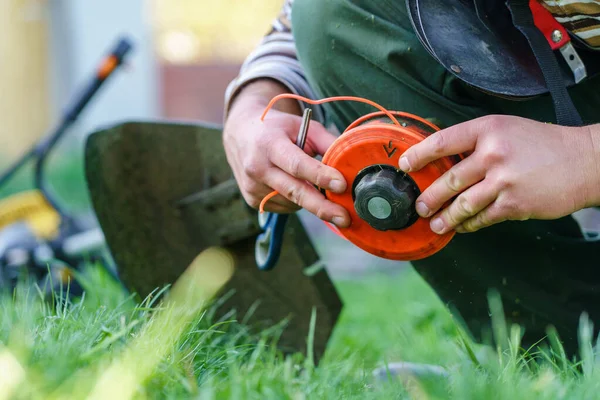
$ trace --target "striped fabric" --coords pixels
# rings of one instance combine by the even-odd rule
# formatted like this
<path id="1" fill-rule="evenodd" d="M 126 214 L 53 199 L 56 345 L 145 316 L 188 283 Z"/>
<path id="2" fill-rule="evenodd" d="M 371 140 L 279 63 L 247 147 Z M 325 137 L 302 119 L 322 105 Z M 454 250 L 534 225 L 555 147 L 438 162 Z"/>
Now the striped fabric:
<path id="1" fill-rule="evenodd" d="M 547 10 L 551 12 L 558 22 L 560 22 L 567 30 L 581 39 L 588 45 L 593 48 L 600 49 L 600 0 L 543 0 L 542 2 Z"/>
<path id="2" fill-rule="evenodd" d="M 297 58 L 295 44 L 291 28 L 291 12 L 293 0 L 285 0 L 279 16 L 272 23 L 271 29 L 261 42 L 245 60 L 237 77 L 228 86 L 225 95 L 225 118 L 226 118 L 233 98 L 245 85 L 254 80 L 262 78 L 269 78 L 279 82 L 288 88 L 291 93 L 297 94 L 315 100 L 315 95 L 305 77 L 303 69 Z M 301 109 L 309 107 L 313 110 L 313 119 L 321 123 L 325 123 L 325 115 L 323 107 L 319 105 L 309 105 L 299 101 Z"/>
<path id="3" fill-rule="evenodd" d="M 273 30 L 271 31 L 281 32 L 285 31 L 290 32 L 291 30 L 291 12 L 293 0 L 286 0 L 284 3 L 280 13 L 277 19 L 273 23 Z"/>

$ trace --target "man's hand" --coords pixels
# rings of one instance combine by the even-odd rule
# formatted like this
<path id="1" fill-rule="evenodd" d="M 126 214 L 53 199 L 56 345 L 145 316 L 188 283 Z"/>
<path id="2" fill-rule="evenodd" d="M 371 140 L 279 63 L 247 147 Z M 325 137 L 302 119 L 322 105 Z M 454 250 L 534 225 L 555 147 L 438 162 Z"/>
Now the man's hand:
<path id="1" fill-rule="evenodd" d="M 400 168 L 406 172 L 419 170 L 429 163 L 442 157 L 462 154 L 467 157 L 452 168 L 425 190 L 417 200 L 416 207 L 420 217 L 432 217 L 430 224 L 433 231 L 441 235 L 453 229 L 460 233 L 471 232 L 506 220 L 555 219 L 568 215 L 580 209 L 600 204 L 600 130 L 598 126 L 578 128 L 563 127 L 511 116 L 489 116 L 463 123 L 435 133 L 406 151 L 400 159 Z M 453 199 L 449 206 L 443 209 L 444 204 Z"/>
<path id="2" fill-rule="evenodd" d="M 296 211 L 301 207 L 307 210 L 323 220 L 331 222 L 340 227 L 347 227 L 350 223 L 349 214 L 344 208 L 328 200 L 310 184 L 338 193 L 345 192 L 347 185 L 341 172 L 325 165 L 313 158 L 316 154 L 323 155 L 335 139 L 334 135 L 329 132 L 320 124 L 314 121 L 310 125 L 304 151 L 294 144 L 302 122 L 297 104 L 289 103 L 283 105 L 283 109 L 271 109 L 262 122 L 260 118 L 270 100 L 282 90 L 272 82 L 259 82 L 255 86 L 244 89 L 229 113 L 224 129 L 223 138 L 227 158 L 245 200 L 250 206 L 257 208 L 265 196 L 274 191 L 280 192 L 265 205 L 265 210 L 278 213 L 288 213 Z"/>

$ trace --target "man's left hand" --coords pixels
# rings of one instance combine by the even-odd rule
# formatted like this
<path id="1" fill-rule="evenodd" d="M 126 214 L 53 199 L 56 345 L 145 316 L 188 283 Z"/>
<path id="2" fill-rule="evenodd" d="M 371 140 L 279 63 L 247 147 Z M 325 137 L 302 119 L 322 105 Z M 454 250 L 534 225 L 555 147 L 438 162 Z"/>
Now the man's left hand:
<path id="1" fill-rule="evenodd" d="M 400 159 L 400 168 L 406 172 L 413 172 L 442 157 L 462 154 L 466 157 L 454 166 L 422 193 L 417 200 L 416 207 L 420 216 L 425 218 L 432 217 L 430 224 L 434 232 L 443 234 L 453 229 L 460 233 L 472 232 L 506 220 L 555 219 L 568 215 L 580 209 L 600 204 L 600 125 L 584 127 L 566 127 L 542 123 L 520 117 L 495 115 L 475 119 L 437 132 L 406 151 Z M 452 199 L 449 205 L 443 208 Z"/>

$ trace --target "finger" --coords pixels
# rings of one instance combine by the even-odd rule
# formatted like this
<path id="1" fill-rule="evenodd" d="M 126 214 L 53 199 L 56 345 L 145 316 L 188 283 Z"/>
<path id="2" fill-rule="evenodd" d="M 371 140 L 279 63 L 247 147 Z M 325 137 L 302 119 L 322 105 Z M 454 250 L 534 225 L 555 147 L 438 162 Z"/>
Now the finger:
<path id="1" fill-rule="evenodd" d="M 274 189 L 264 184 L 255 181 L 250 178 L 245 178 L 248 184 L 239 189 L 243 191 L 243 195 L 247 203 L 253 208 L 258 209 L 261 201 L 268 195 L 274 191 Z M 268 200 L 268 204 L 276 204 L 284 208 L 290 208 L 288 209 L 298 208 L 298 206 L 281 195 L 277 195 Z"/>
<path id="2" fill-rule="evenodd" d="M 288 214 L 296 212 L 301 209 L 299 206 L 295 205 L 292 206 L 294 207 L 284 206 L 276 203 L 272 203 L 270 199 L 269 202 L 266 203 L 264 207 L 264 211 L 267 212 L 281 214 Z M 292 204 L 294 203 L 289 202 Z"/>
<path id="3" fill-rule="evenodd" d="M 324 155 L 329 148 L 336 139 L 337 137 L 326 129 L 323 125 L 315 121 L 311 121 L 310 123 L 305 145 L 305 152 L 312 156 L 317 155 Z M 295 120 L 294 128 L 288 131 L 295 144 L 297 137 L 299 129 L 300 130 L 302 119 L 300 118 Z"/>
<path id="4" fill-rule="evenodd" d="M 262 190 L 256 194 L 253 195 L 253 199 L 257 209 L 259 209 L 261 204 L 268 195 L 270 197 L 263 206 L 263 210 L 268 212 L 287 213 L 295 212 L 301 209 L 298 205 L 285 198 L 274 189 L 261 183 L 260 185 Z M 275 193 L 275 195 L 271 194 Z"/>
<path id="5" fill-rule="evenodd" d="M 277 166 L 290 175 L 299 179 L 310 182 L 321 188 L 327 189 L 335 193 L 343 193 L 346 189 L 347 185 L 343 176 L 340 172 L 311 157 L 292 143 L 284 139 L 276 141 L 270 148 L 269 158 L 272 163 Z"/>
<path id="6" fill-rule="evenodd" d="M 269 212 L 286 213 L 292 213 L 300 210 L 301 207 L 278 194 L 269 200 L 264 206 L 264 210 Z"/>
<path id="7" fill-rule="evenodd" d="M 437 132 L 429 136 L 421 142 L 412 146 L 402 154 L 399 163 L 399 168 L 405 172 L 415 171 L 419 170 L 431 162 L 443 157 L 455 155 L 471 151 L 475 148 L 479 134 L 484 131 L 485 127 L 479 120 L 474 120 L 459 124 Z"/>
<path id="8" fill-rule="evenodd" d="M 315 215 L 321 219 L 332 223 L 339 227 L 344 228 L 350 226 L 350 217 L 348 212 L 341 206 L 325 198 L 321 193 L 308 183 L 299 179 L 294 178 L 280 170 L 272 170 L 267 177 L 266 183 L 277 191 L 286 198 Z"/>
<path id="9" fill-rule="evenodd" d="M 496 201 L 486 208 L 473 217 L 465 221 L 458 227 L 457 232 L 461 233 L 474 232 L 486 227 L 509 220 L 501 207 L 500 207 Z"/>
<path id="10" fill-rule="evenodd" d="M 468 189 L 459 195 L 450 205 L 435 216 L 430 223 L 431 230 L 439 234 L 444 234 L 462 224 L 477 215 L 498 197 L 498 193 L 494 186 L 488 181 L 484 180 Z"/>
<path id="11" fill-rule="evenodd" d="M 269 211 L 276 212 L 271 207 L 275 207 L 279 210 L 290 210 L 289 212 L 299 211 L 300 207 L 279 195 L 278 195 L 268 201 L 265 205 L 264 210 Z M 261 201 L 267 196 L 248 195 L 244 195 L 244 199 L 247 204 L 252 208 L 258 211 Z"/>
<path id="12" fill-rule="evenodd" d="M 330 132 L 322 125 L 313 121 L 310 125 L 306 138 L 306 142 L 305 149 L 306 153 L 313 155 L 324 155 L 334 142 L 338 137 Z M 294 137 L 294 142 L 296 139 Z"/>
<path id="13" fill-rule="evenodd" d="M 296 204 L 287 199 L 280 194 L 276 194 L 278 195 L 272 197 L 268 202 L 270 204 L 276 204 L 282 207 L 287 208 L 300 208 Z M 253 196 L 259 204 L 266 196 L 275 191 L 275 189 L 262 184 L 262 190 Z"/>
<path id="14" fill-rule="evenodd" d="M 226 151 L 226 157 L 231 168 L 236 182 L 245 202 L 251 207 L 255 209 L 258 209 L 261 199 L 274 190 L 250 177 L 245 174 L 243 168 L 240 164 L 238 155 L 230 154 L 230 151 Z M 268 203 L 268 207 L 265 208 L 266 211 L 277 212 L 288 209 L 296 209 L 299 207 L 282 196 L 279 195 L 272 198 Z M 274 205 L 278 205 L 272 209 L 271 209 Z"/>
<path id="15" fill-rule="evenodd" d="M 417 212 L 422 218 L 427 218 L 434 214 L 448 201 L 484 178 L 486 174 L 486 166 L 482 164 L 480 160 L 472 157 L 468 157 L 454 166 L 435 181 L 417 198 L 416 205 Z"/>

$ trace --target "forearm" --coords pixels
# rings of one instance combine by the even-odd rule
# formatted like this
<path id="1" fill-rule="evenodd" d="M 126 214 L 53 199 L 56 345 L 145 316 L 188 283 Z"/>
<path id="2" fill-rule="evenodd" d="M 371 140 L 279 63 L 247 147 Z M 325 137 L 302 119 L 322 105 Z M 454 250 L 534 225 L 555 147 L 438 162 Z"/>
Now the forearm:
<path id="1" fill-rule="evenodd" d="M 302 66 L 298 60 L 291 25 L 291 7 L 294 0 L 286 0 L 279 16 L 273 22 L 271 31 L 265 36 L 259 45 L 245 60 L 241 67 L 239 75 L 230 83 L 225 94 L 225 118 L 227 119 L 233 104 L 243 92 L 244 97 L 251 95 L 257 100 L 261 99 L 266 95 L 276 95 L 282 93 L 292 93 L 309 98 L 314 99 L 315 95 L 306 78 Z M 313 119 L 321 123 L 325 122 L 324 110 L 322 106 L 312 106 L 295 101 L 301 113 L 306 106 L 313 109 Z M 277 90 L 267 86 L 267 82 L 278 83 Z M 256 82 L 261 82 L 257 87 Z M 286 100 L 286 104 L 292 102 Z"/>

